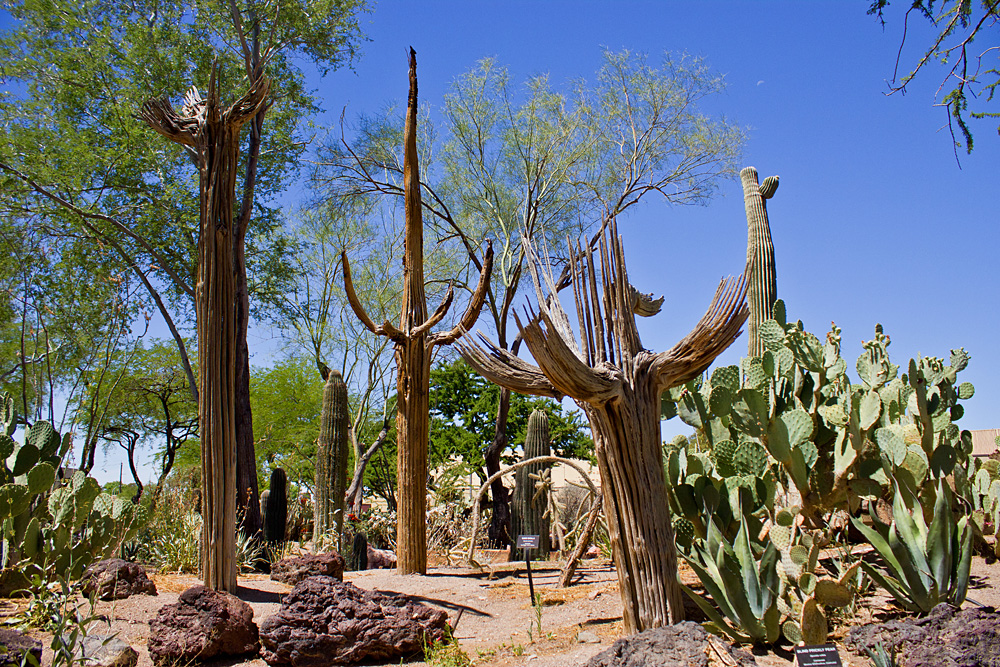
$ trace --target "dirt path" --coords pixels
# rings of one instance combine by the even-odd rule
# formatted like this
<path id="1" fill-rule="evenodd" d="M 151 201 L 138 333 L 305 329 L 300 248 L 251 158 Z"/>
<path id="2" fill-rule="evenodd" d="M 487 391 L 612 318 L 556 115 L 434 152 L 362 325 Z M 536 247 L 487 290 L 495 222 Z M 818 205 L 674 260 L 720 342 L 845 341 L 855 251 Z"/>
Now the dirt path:
<path id="1" fill-rule="evenodd" d="M 615 572 L 608 561 L 591 561 L 579 570 L 578 583 L 567 589 L 556 588 L 558 570 L 533 568 L 535 589 L 542 595 L 541 632 L 534 608 L 529 603 L 528 583 L 523 565 L 498 564 L 492 573 L 453 568 L 432 568 L 427 575 L 397 575 L 393 569 L 346 573 L 345 579 L 364 589 L 398 592 L 446 610 L 455 629 L 455 636 L 476 666 L 497 667 L 528 665 L 535 667 L 569 667 L 583 664 L 589 657 L 607 648 L 621 634 L 621 605 Z M 110 619 L 110 632 L 132 645 L 139 654 L 139 667 L 153 667 L 146 649 L 150 620 L 161 606 L 176 602 L 180 592 L 200 581 L 190 575 L 153 575 L 159 596 L 136 596 L 122 601 L 98 603 L 97 612 Z M 252 605 L 257 625 L 279 609 L 281 596 L 291 588 L 268 579 L 264 574 L 240 577 L 238 596 Z M 986 565 L 980 557 L 973 562 L 970 598 L 988 606 L 1000 606 L 1000 592 L 994 584 L 1000 580 L 1000 564 Z M 792 653 L 759 653 L 755 656 L 762 667 L 789 667 L 794 664 Z M 873 598 L 860 605 L 855 623 L 873 622 L 885 599 Z M 840 650 L 845 667 L 869 667 L 869 661 Z M 260 658 L 250 661 L 219 661 L 215 665 L 268 667 Z M 94 623 L 89 632 L 106 633 L 108 625 Z M 690 571 L 682 573 L 682 579 L 694 584 Z M 47 651 L 43 662 L 48 665 L 51 658 Z M 418 667 L 424 662 L 408 663 Z"/>

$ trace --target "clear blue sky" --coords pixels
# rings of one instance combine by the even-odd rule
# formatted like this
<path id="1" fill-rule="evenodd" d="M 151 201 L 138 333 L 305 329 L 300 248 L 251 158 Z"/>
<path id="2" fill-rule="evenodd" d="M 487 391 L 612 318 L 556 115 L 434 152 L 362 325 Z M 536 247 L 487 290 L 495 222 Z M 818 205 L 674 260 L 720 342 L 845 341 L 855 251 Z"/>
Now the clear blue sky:
<path id="1" fill-rule="evenodd" d="M 903 1 L 889 11 L 886 29 L 865 13 L 866 2 L 380 2 L 366 27 L 370 40 L 354 70 L 334 73 L 317 85 L 332 123 L 346 104 L 348 118 L 405 98 L 407 46 L 417 50 L 422 104 L 439 108 L 450 83 L 484 56 L 496 56 L 517 79 L 548 72 L 553 85 L 575 76 L 593 79 L 604 47 L 647 52 L 653 59 L 664 50 L 702 56 L 728 80 L 728 91 L 712 100 L 706 111 L 723 114 L 749 128 L 745 164 L 756 166 L 762 176 L 781 175 L 781 187 L 768 206 L 777 263 L 779 297 L 785 300 L 790 317 L 802 319 L 808 329 L 822 337 L 833 320 L 843 329 L 844 353 L 855 380 L 854 361 L 880 321 L 892 340 L 891 355 L 900 366 L 919 353 L 947 358 L 951 348 L 966 347 L 973 360 L 961 377 L 977 386 L 960 425 L 972 429 L 1000 427 L 1000 369 L 997 265 L 1000 145 L 994 121 L 975 122 L 976 150 L 956 164 L 942 109 L 932 106 L 943 72 L 932 67 L 903 95 L 885 96 L 901 38 Z M 707 207 L 669 207 L 654 199 L 621 222 L 633 281 L 639 289 L 667 296 L 663 314 L 642 323 L 643 343 L 652 350 L 666 349 L 684 335 L 703 313 L 721 276 L 741 272 L 745 259 L 746 225 L 739 183 L 733 182 Z M 913 64 L 934 34 L 924 21 L 913 21 L 902 67 Z M 720 361 L 735 364 L 747 344 L 741 338 Z M 997 45 L 998 34 L 982 36 L 979 43 Z"/>
<path id="2" fill-rule="evenodd" d="M 749 129 L 745 164 L 756 166 L 762 176 L 781 175 L 781 187 L 768 206 L 777 262 L 779 296 L 785 300 L 790 315 L 821 336 L 833 320 L 843 329 L 844 349 L 851 373 L 863 339 L 870 338 L 878 321 L 891 337 L 893 361 L 901 365 L 917 353 L 947 357 L 950 349 L 963 345 L 973 357 L 962 377 L 977 386 L 960 425 L 972 429 L 1000 427 L 1000 355 L 996 343 L 999 276 L 997 268 L 1000 145 L 994 120 L 973 123 L 978 148 L 957 166 L 942 110 L 932 106 L 943 71 L 932 67 L 903 95 L 884 96 L 901 39 L 903 0 L 891 5 L 885 30 L 865 13 L 868 1 L 787 2 L 385 1 L 364 22 L 370 39 L 353 71 L 338 71 L 314 83 L 328 113 L 316 120 L 333 125 L 346 104 L 349 118 L 405 98 L 408 46 L 418 53 L 422 105 L 439 108 L 451 82 L 485 56 L 496 56 L 517 79 L 548 72 L 553 84 L 577 77 L 594 78 L 604 47 L 647 52 L 653 61 L 664 50 L 702 56 L 729 81 L 727 92 L 711 100 L 704 111 L 724 114 Z M 671 207 L 654 200 L 620 221 L 635 286 L 667 296 L 663 314 L 642 323 L 643 344 L 656 351 L 670 347 L 691 328 L 706 308 L 720 276 L 741 272 L 745 259 L 746 227 L 740 186 L 731 181 L 708 207 Z M 903 53 L 903 70 L 913 63 L 934 34 L 923 20 L 911 24 L 911 47 Z M 265 363 L 274 343 L 268 330 L 258 329 L 250 335 L 259 349 L 254 362 Z M 719 361 L 735 364 L 746 348 L 742 338 Z M 118 459 L 112 459 L 97 475 L 117 479 Z M 998 46 L 999 35 L 983 35 L 980 44 Z M 677 422 L 673 432 L 690 431 Z"/>

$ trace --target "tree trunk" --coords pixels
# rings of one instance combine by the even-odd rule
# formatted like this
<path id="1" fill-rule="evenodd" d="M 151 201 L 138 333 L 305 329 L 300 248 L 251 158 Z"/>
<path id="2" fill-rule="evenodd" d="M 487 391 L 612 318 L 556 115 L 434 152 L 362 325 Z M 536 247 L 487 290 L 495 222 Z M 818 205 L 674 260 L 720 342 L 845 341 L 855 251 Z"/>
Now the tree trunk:
<path id="1" fill-rule="evenodd" d="M 243 333 L 238 339 L 238 346 L 235 388 L 236 416 L 236 460 L 238 497 L 237 508 L 243 519 L 239 528 L 244 536 L 253 537 L 259 534 L 262 526 L 261 521 L 258 480 L 250 400 L 249 378 L 250 374 L 248 347 L 246 337 L 246 318 L 242 317 Z M 242 308 L 237 308 L 237 316 L 239 321 Z M 245 272 L 243 282 L 245 297 Z"/>
<path id="2" fill-rule="evenodd" d="M 490 544 L 493 548 L 500 549 L 508 548 L 513 542 L 511 534 L 510 494 L 502 479 L 498 478 L 491 484 L 492 514 L 487 533 Z M 494 438 L 484 455 L 488 479 L 501 470 L 500 459 L 508 444 L 506 432 L 510 406 L 510 390 L 501 386 L 497 410 L 497 418 Z"/>
<path id="3" fill-rule="evenodd" d="M 599 407 L 584 406 L 592 427 L 602 484 L 603 502 L 622 599 L 625 633 L 631 633 L 678 622 L 684 618 L 682 593 L 676 577 L 677 559 L 664 474 L 659 430 L 658 396 L 651 396 L 655 377 L 637 373 L 644 381 L 633 389 L 625 385 L 624 392 L 634 394 L 621 401 L 610 401 Z"/>

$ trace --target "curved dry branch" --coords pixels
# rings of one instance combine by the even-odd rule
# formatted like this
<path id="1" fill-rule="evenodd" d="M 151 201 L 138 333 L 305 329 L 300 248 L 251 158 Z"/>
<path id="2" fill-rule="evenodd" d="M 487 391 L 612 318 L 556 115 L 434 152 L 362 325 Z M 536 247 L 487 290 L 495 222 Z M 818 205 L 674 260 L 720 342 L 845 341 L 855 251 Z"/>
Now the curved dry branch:
<path id="1" fill-rule="evenodd" d="M 482 334 L 478 334 L 483 345 L 465 336 L 455 344 L 462 358 L 481 375 L 489 381 L 521 394 L 540 396 L 561 400 L 564 395 L 558 391 L 540 369 L 524 361 L 515 355 L 496 346 Z"/>
<path id="2" fill-rule="evenodd" d="M 168 99 L 164 98 L 146 100 L 143 104 L 139 113 L 140 118 L 144 121 L 154 130 L 171 141 L 190 147 L 196 147 L 201 122 L 198 116 L 182 116 L 176 112 Z"/>
<path id="3" fill-rule="evenodd" d="M 730 278 L 721 280 L 709 309 L 689 334 L 668 351 L 657 354 L 651 364 L 651 369 L 657 377 L 658 386 L 662 390 L 684 383 L 701 374 L 715 358 L 731 345 L 741 333 L 741 329 L 749 314 L 745 301 L 747 286 L 747 272 L 738 279 Z"/>
<path id="4" fill-rule="evenodd" d="M 408 333 L 412 337 L 418 337 L 425 334 L 443 319 L 451 305 L 454 295 L 453 284 L 449 282 L 448 290 L 441 303 L 432 315 L 423 323 Z"/>
<path id="5" fill-rule="evenodd" d="M 522 325 L 519 318 L 515 317 L 523 339 L 542 371 L 557 390 L 577 400 L 591 404 L 601 404 L 621 395 L 622 382 L 618 373 L 612 367 L 601 364 L 592 368 L 581 361 L 574 350 L 570 348 L 556 330 L 551 321 L 545 313 L 537 316 L 530 312 L 532 318 L 527 325 Z"/>
<path id="6" fill-rule="evenodd" d="M 352 309 L 363 325 L 376 335 L 384 335 L 396 342 L 405 342 L 405 337 L 401 331 L 387 321 L 378 327 L 374 325 L 357 296 L 354 288 L 348 258 L 345 250 L 341 254 L 346 297 Z"/>
<path id="7" fill-rule="evenodd" d="M 488 291 L 494 256 L 491 241 L 486 240 L 486 251 L 478 283 L 472 295 L 469 305 L 459 322 L 451 331 L 434 335 L 428 343 L 432 345 L 445 345 L 453 343 L 469 329 L 473 326 L 478 318 Z"/>

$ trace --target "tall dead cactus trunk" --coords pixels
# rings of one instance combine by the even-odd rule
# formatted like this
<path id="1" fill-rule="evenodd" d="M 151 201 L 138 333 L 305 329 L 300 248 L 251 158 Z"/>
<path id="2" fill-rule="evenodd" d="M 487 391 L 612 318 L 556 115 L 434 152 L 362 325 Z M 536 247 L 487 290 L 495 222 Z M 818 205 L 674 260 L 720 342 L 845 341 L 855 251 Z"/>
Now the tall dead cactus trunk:
<path id="1" fill-rule="evenodd" d="M 262 76 L 239 101 L 227 108 L 221 108 L 216 82 L 216 71 L 213 65 L 207 98 L 203 100 L 195 88 L 190 89 L 179 114 L 166 99 L 148 100 L 139 113 L 153 130 L 191 150 L 199 170 L 200 202 L 197 277 L 195 296 L 199 358 L 199 403 L 203 496 L 202 510 L 203 524 L 202 557 L 204 586 L 213 589 L 234 592 L 237 584 L 237 567 L 235 551 L 236 510 L 236 358 L 238 353 L 237 294 L 232 236 L 234 232 L 234 195 L 239 166 L 238 158 L 240 128 L 266 104 L 270 81 Z"/>
<path id="2" fill-rule="evenodd" d="M 660 444 L 659 407 L 661 393 L 698 375 L 735 340 L 748 313 L 744 303 L 746 278 L 721 282 L 707 313 L 689 335 L 668 351 L 656 354 L 643 349 L 635 323 L 635 315 L 649 316 L 657 313 L 663 301 L 638 293 L 628 281 L 622 243 L 613 220 L 610 237 L 605 231 L 599 247 L 599 261 L 578 245 L 570 249 L 572 282 L 579 334 L 578 340 L 556 295 L 555 283 L 525 240 L 525 245 L 538 297 L 538 314 L 529 308 L 527 325 L 518 320 L 521 336 L 539 367 L 532 366 L 480 336 L 480 343 L 465 338 L 458 345 L 463 357 L 486 378 L 520 393 L 553 397 L 570 396 L 583 408 L 591 424 L 602 483 L 603 501 L 622 598 L 625 631 L 631 633 L 680 621 L 684 615 Z"/>
<path id="3" fill-rule="evenodd" d="M 358 299 L 354 290 L 346 251 L 342 256 L 346 294 L 355 314 L 371 332 L 391 338 L 394 344 L 397 367 L 397 469 L 398 495 L 397 532 L 397 571 L 402 574 L 426 573 L 426 480 L 428 472 L 429 386 L 430 364 L 434 346 L 451 344 L 477 321 L 488 288 L 493 256 L 492 248 L 488 246 L 479 280 L 466 311 L 457 325 L 449 332 L 431 333 L 431 329 L 444 318 L 454 297 L 451 285 L 438 309 L 428 318 L 424 289 L 422 205 L 416 141 L 417 87 L 415 51 L 411 48 L 409 59 L 409 91 L 404 133 L 404 186 L 405 218 L 404 280 L 400 323 L 397 327 L 388 322 L 375 326 Z"/>

